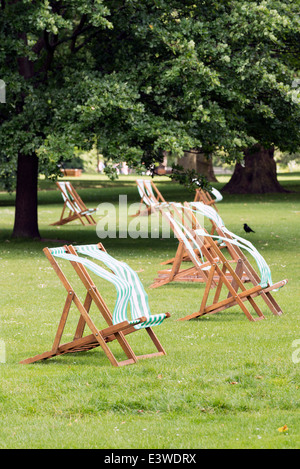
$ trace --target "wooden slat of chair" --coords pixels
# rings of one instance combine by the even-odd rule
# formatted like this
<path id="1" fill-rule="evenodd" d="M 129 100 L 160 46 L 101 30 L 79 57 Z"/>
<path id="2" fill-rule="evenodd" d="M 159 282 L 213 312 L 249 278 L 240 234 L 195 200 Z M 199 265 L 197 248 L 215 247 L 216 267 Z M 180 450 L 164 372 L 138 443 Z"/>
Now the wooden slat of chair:
<path id="1" fill-rule="evenodd" d="M 199 188 L 200 189 L 196 189 L 195 195 L 194 202 L 202 202 L 206 205 L 212 206 L 218 213 L 218 209 L 216 205 L 215 201 L 211 196 L 209 192 Z"/>

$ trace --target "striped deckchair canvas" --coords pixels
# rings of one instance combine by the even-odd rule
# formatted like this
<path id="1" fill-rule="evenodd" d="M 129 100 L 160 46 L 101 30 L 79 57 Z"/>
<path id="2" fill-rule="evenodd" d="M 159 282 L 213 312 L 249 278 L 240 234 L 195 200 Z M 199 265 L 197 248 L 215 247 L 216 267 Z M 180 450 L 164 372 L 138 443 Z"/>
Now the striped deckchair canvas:
<path id="1" fill-rule="evenodd" d="M 164 198 L 152 180 L 138 179 L 136 182 L 139 194 L 141 198 L 140 202 L 140 206 L 136 214 L 132 215 L 132 217 L 148 215 L 148 217 L 151 213 L 156 211 L 158 204 L 166 202 Z M 143 209 L 141 208 L 147 206 Z"/>
<path id="2" fill-rule="evenodd" d="M 45 247 L 44 252 L 68 293 L 66 302 L 54 342 L 51 350 L 23 361 L 22 363 L 31 363 L 67 353 L 91 349 L 100 345 L 113 366 L 119 366 L 136 363 L 138 359 L 164 355 L 165 351 L 151 328 L 160 324 L 171 315 L 167 313 L 151 315 L 147 294 L 136 272 L 125 263 L 117 260 L 108 254 L 100 243 L 99 245 L 67 246 L 49 249 Z M 157 352 L 145 355 L 136 355 L 125 337 L 128 334 L 145 329 L 156 348 Z M 86 298 L 82 303 L 64 274 L 56 258 L 67 261 L 71 263 L 87 291 Z M 117 295 L 114 309 L 112 315 L 99 292 L 88 271 L 114 285 Z M 80 317 L 74 338 L 71 342 L 61 345 L 61 338 L 72 302 L 74 302 L 80 313 Z M 98 329 L 91 318 L 89 312 L 93 300 L 109 327 Z M 127 356 L 126 360 L 118 362 L 107 344 L 116 339 Z M 83 336 L 85 325 L 90 329 L 91 334 Z M 103 263 L 107 268 L 102 267 L 95 260 Z"/>
<path id="3" fill-rule="evenodd" d="M 158 277 L 152 285 L 152 289 L 174 281 L 189 281 L 206 283 L 199 312 L 186 315 L 183 319 L 190 319 L 224 310 L 238 304 L 250 321 L 254 321 L 265 317 L 254 299 L 259 294 L 274 315 L 282 315 L 282 310 L 273 297 L 270 291 L 276 291 L 287 283 L 287 279 L 276 283 L 272 282 L 270 269 L 263 257 L 249 241 L 237 236 L 226 229 L 221 219 L 215 210 L 200 203 L 188 204 L 183 205 L 179 204 L 171 204 L 160 209 L 168 220 L 178 239 L 179 243 L 174 263 L 171 270 L 160 271 Z M 197 210 L 206 216 L 213 216 L 219 233 L 215 235 L 209 234 L 200 224 L 195 215 Z M 187 255 L 193 264 L 191 268 L 180 270 L 183 255 Z M 226 258 L 219 246 L 220 243 L 226 243 L 231 259 Z M 248 252 L 255 261 L 259 274 L 255 270 L 243 251 Z M 211 304 L 207 306 L 210 290 L 216 288 Z M 253 317 L 248 307 L 251 306 L 258 316 L 258 319 Z M 228 294 L 226 298 L 221 299 L 222 288 Z M 204 238 L 209 243 L 210 249 L 203 243 Z M 245 282 L 254 285 L 247 288 Z"/>
<path id="4" fill-rule="evenodd" d="M 62 225 L 78 219 L 83 225 L 87 224 L 95 226 L 96 222 L 92 215 L 96 210 L 96 208 L 88 209 L 76 191 L 71 183 L 67 181 L 57 181 L 56 184 L 61 193 L 64 203 L 61 215 L 59 220 L 51 225 L 53 226 Z M 66 208 L 69 210 L 69 214 L 66 217 L 65 215 Z"/>

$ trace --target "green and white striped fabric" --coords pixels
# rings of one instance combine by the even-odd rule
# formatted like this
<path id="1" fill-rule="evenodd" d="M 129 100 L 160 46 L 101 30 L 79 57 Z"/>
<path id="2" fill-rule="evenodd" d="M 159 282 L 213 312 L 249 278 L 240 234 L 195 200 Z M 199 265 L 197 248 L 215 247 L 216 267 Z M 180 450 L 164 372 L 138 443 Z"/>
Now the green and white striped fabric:
<path id="1" fill-rule="evenodd" d="M 50 249 L 53 256 L 80 263 L 100 277 L 110 282 L 115 286 L 117 293 L 117 297 L 113 313 L 113 325 L 117 324 L 126 320 L 130 323 L 137 329 L 156 326 L 161 324 L 166 317 L 165 313 L 155 315 L 151 315 L 148 300 L 148 296 L 143 287 L 137 274 L 125 263 L 117 260 L 105 252 L 100 250 L 97 245 L 86 245 L 82 246 L 76 246 L 77 253 L 89 256 L 102 262 L 113 272 L 111 272 L 92 261 L 83 257 L 66 253 L 63 247 Z M 142 323 L 137 323 L 137 319 L 143 316 L 148 320 Z M 128 318 L 128 305 L 130 305 L 131 319 Z"/>
<path id="2" fill-rule="evenodd" d="M 82 212 L 80 208 L 74 200 L 70 192 L 69 182 L 58 182 L 58 183 L 62 190 L 62 195 L 64 202 L 66 202 L 67 207 L 72 211 L 75 209 L 77 212 L 78 213 Z M 69 200 L 71 200 L 74 205 L 74 207 L 70 204 Z"/>
<path id="3" fill-rule="evenodd" d="M 223 196 L 222 195 L 216 188 L 212 187 L 211 192 L 215 198 L 215 202 L 219 202 L 223 200 Z"/>
<path id="4" fill-rule="evenodd" d="M 146 205 L 151 206 L 156 206 L 160 203 L 157 202 L 152 188 L 151 182 L 152 181 L 139 179 L 138 181 L 137 179 L 138 185 L 137 183 L 138 190 L 142 200 L 143 200 Z"/>
<path id="5" fill-rule="evenodd" d="M 213 238 L 224 242 L 228 242 L 239 247 L 247 251 L 252 255 L 256 262 L 259 269 L 260 275 L 260 285 L 264 288 L 269 285 L 273 285 L 270 268 L 263 257 L 254 246 L 251 242 L 243 238 L 228 230 L 225 226 L 223 221 L 220 216 L 213 208 L 206 205 L 201 202 L 191 202 L 189 205 L 193 207 L 192 211 L 200 213 L 205 216 L 212 220 L 224 233 L 229 235 L 232 239 L 230 239 L 216 235 L 211 235 L 206 233 L 202 230 L 197 230 L 199 235 Z"/>
<path id="6" fill-rule="evenodd" d="M 191 202 L 189 205 L 189 210 L 196 214 L 198 213 L 213 220 L 217 226 L 221 228 L 223 232 L 229 235 L 232 239 L 225 238 L 218 235 L 211 235 L 202 229 L 195 230 L 195 233 L 200 236 L 215 238 L 220 243 L 230 243 L 239 247 L 240 248 L 249 252 L 255 260 L 260 273 L 260 284 L 263 288 L 273 285 L 270 268 L 261 254 L 257 250 L 250 241 L 238 236 L 227 229 L 224 224 L 219 214 L 211 207 L 201 202 Z M 166 203 L 161 205 L 161 209 L 163 209 L 166 216 L 173 225 L 176 236 L 183 241 L 187 249 L 197 264 L 201 266 L 200 259 L 196 256 L 192 247 L 191 243 L 199 250 L 203 263 L 203 257 L 201 252 L 201 248 L 184 225 L 179 221 L 174 219 L 174 217 L 170 215 L 169 210 L 171 209 L 171 205 Z M 179 203 L 172 204 L 180 209 L 187 210 L 187 207 Z"/>
<path id="7" fill-rule="evenodd" d="M 80 214 L 84 216 L 92 213 L 96 211 L 96 209 L 95 208 L 86 210 L 82 212 L 81 208 L 78 205 L 71 194 L 71 192 L 70 183 L 66 181 L 66 182 L 59 181 L 58 183 L 62 190 L 62 195 L 64 202 L 66 202 L 67 207 L 73 212 L 75 207 L 75 211 Z M 73 204 L 73 206 L 70 204 L 69 200 L 71 200 Z"/>
<path id="8" fill-rule="evenodd" d="M 167 211 L 165 209 L 164 213 L 166 217 L 172 225 L 175 234 L 178 239 L 182 241 L 196 264 L 201 267 L 203 260 L 201 250 L 199 250 L 202 258 L 202 262 L 200 262 L 199 257 L 195 254 L 194 249 L 199 249 L 199 245 L 190 233 L 183 224 L 182 224 L 177 220 L 175 221 L 174 217 Z M 194 247 L 191 246 L 194 245 Z"/>

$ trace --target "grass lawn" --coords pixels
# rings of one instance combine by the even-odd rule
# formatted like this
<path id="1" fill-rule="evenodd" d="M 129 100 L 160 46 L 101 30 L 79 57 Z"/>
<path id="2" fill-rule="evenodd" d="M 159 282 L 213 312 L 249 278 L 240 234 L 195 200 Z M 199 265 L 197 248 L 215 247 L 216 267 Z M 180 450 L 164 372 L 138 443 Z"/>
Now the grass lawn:
<path id="1" fill-rule="evenodd" d="M 42 251 L 44 246 L 53 247 L 67 242 L 81 244 L 95 243 L 99 241 L 94 227 L 72 223 L 62 227 L 48 226 L 59 218 L 63 201 L 53 182 L 41 180 L 39 195 L 39 226 L 44 242 L 11 240 L 14 214 L 14 195 L 0 193 L 0 339 L 5 342 L 6 358 L 0 365 L 0 448 L 118 448 L 171 449 L 220 448 L 299 448 L 300 437 L 299 380 L 300 358 L 299 295 L 300 261 L 298 253 L 300 218 L 300 174 L 280 174 L 280 182 L 292 192 L 281 194 L 234 196 L 225 195 L 219 206 L 220 215 L 230 230 L 252 241 L 270 265 L 274 282 L 288 277 L 289 284 L 274 294 L 285 314 L 277 318 L 261 304 L 267 320 L 250 323 L 238 307 L 210 316 L 187 322 L 176 321 L 183 316 L 198 309 L 205 286 L 175 283 L 153 290 L 148 288 L 160 267 L 160 262 L 174 255 L 176 247 L 175 239 L 147 238 L 107 239 L 102 242 L 110 254 L 126 262 L 137 271 L 147 291 L 152 314 L 170 311 L 172 317 L 154 330 L 167 351 L 167 356 L 139 361 L 136 365 L 113 368 L 99 347 L 88 352 L 67 355 L 30 365 L 20 365 L 19 361 L 50 349 L 52 344 L 65 299 L 66 293 Z M 89 208 L 104 202 L 114 203 L 118 212 L 118 194 L 127 194 L 129 204 L 139 201 L 134 177 L 122 177 L 116 182 L 110 182 L 103 176 L 84 175 L 73 182 Z M 166 200 L 181 201 L 192 199 L 192 195 L 165 178 L 155 179 Z M 155 351 L 143 331 L 127 337 L 135 352 L 139 354 Z M 113 307 L 116 292 L 106 282 L 98 286 L 109 306 Z M 67 342 L 71 337 L 78 320 L 77 310 L 73 310 L 64 334 Z M 244 233 L 241 226 L 246 221 L 256 232 L 250 236 Z M 220 176 L 215 187 L 221 190 L 228 177 Z M 285 433 L 277 430 L 285 425 L 289 428 Z M 118 355 L 118 347 L 112 343 L 114 352 Z M 73 272 L 66 266 L 66 273 Z M 73 283 L 82 292 L 80 285 Z"/>

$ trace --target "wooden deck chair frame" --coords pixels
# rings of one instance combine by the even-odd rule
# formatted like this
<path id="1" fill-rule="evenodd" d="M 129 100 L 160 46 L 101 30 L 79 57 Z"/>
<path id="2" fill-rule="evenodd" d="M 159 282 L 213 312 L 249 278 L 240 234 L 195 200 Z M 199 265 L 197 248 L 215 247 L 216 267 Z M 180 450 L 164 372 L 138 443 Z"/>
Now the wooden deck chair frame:
<path id="1" fill-rule="evenodd" d="M 181 258 L 182 256 L 182 262 L 188 262 L 190 261 L 190 257 L 188 253 L 185 253 L 185 249 L 184 248 Z M 165 261 L 161 262 L 161 265 L 167 265 L 172 264 L 175 262 L 176 256 Z M 217 227 L 213 220 L 209 220 L 212 226 L 210 233 L 212 236 L 216 231 Z M 211 248 L 211 243 L 208 243 L 204 238 L 203 242 L 206 248 L 209 249 Z M 227 248 L 226 244 L 224 243 L 220 245 L 220 249 Z M 199 249 L 195 248 L 197 249 L 194 250 L 196 255 L 200 255 Z"/>
<path id="2" fill-rule="evenodd" d="M 67 296 L 59 324 L 51 350 L 27 359 L 21 362 L 23 364 L 28 364 L 58 356 L 64 354 L 90 350 L 96 347 L 100 346 L 113 366 L 117 367 L 136 363 L 137 360 L 165 355 L 166 353 L 156 335 L 151 327 L 145 327 L 146 331 L 158 351 L 150 354 L 137 356 L 129 344 L 125 336 L 138 330 L 128 321 L 124 321 L 120 323 L 113 325 L 113 318 L 111 313 L 84 265 L 77 262 L 71 262 L 78 276 L 86 289 L 86 296 L 83 304 L 63 272 L 59 264 L 51 253 L 50 249 L 44 248 L 44 252 L 54 270 L 67 291 Z M 72 303 L 74 303 L 78 310 L 80 315 L 73 340 L 65 344 L 61 344 L 62 337 Z M 102 315 L 108 326 L 100 330 L 96 326 L 89 313 L 92 302 L 94 303 Z M 122 361 L 118 361 L 110 349 L 108 343 L 116 339 L 128 358 Z M 78 257 L 74 245 L 64 246 L 66 253 L 72 254 Z M 142 317 L 135 322 L 135 324 L 141 324 L 148 318 Z M 91 334 L 83 336 L 84 330 L 86 326 L 90 329 Z M 98 243 L 99 250 L 106 252 L 102 244 Z M 164 315 L 169 318 L 169 312 Z"/>
<path id="3" fill-rule="evenodd" d="M 218 214 L 218 212 L 217 208 L 215 205 L 216 199 L 213 199 L 209 193 L 209 192 L 204 191 L 201 189 L 196 189 L 196 193 L 195 197 L 194 202 L 202 202 L 204 205 L 211 206 L 215 209 Z M 213 235 L 216 231 L 216 226 L 215 222 L 211 219 L 209 219 L 209 220 L 211 224 L 211 229 L 210 234 L 212 234 Z M 161 265 L 166 265 L 171 264 L 175 261 L 175 257 L 174 257 L 162 262 Z M 182 261 L 186 261 L 190 260 L 188 255 L 184 255 Z M 216 196 L 219 197 L 219 201 L 221 196 L 221 195 L 217 190 L 213 188 L 217 193 Z M 206 247 L 210 250 L 210 243 L 207 243 L 204 239 L 204 243 L 206 243 Z M 219 247 L 223 248 L 224 247 L 228 247 L 224 244 L 223 244 Z M 198 254 L 200 254 L 198 250 L 194 251 Z"/>
<path id="4" fill-rule="evenodd" d="M 274 315 L 280 316 L 283 312 L 270 293 L 271 291 L 282 287 L 287 283 L 287 279 L 265 287 L 259 284 L 260 278 L 245 256 L 237 250 L 233 255 L 240 256 L 237 261 L 235 270 L 232 265 L 224 255 L 221 250 L 209 235 L 207 240 L 211 245 L 211 249 L 204 251 L 205 257 L 210 265 L 210 269 L 207 273 L 207 279 L 199 311 L 188 315 L 179 320 L 188 320 L 223 311 L 238 304 L 246 316 L 251 321 L 257 321 L 265 318 L 263 313 L 255 301 L 254 298 L 260 295 Z M 170 281 L 178 280 L 178 274 L 176 274 L 176 262 L 173 263 L 172 273 L 164 284 Z M 241 278 L 245 272 L 254 286 L 247 288 Z M 212 288 L 216 288 L 212 304 L 207 305 L 209 293 Z M 203 244 L 199 236 L 196 229 L 193 234 L 194 239 L 198 241 L 199 248 Z M 221 300 L 220 298 L 223 287 L 226 289 L 227 297 Z M 258 317 L 253 317 L 248 307 L 248 302 L 253 309 Z M 190 250 L 192 262 L 196 265 L 195 260 Z M 190 216 L 191 211 L 187 210 L 186 215 Z M 182 244 L 180 241 L 178 250 L 182 248 Z M 216 282 L 216 274 L 219 280 Z M 231 280 L 227 277 L 229 273 Z M 228 244 L 230 244 L 229 237 Z"/>
<path id="5" fill-rule="evenodd" d="M 82 225 L 96 225 L 96 222 L 92 215 L 96 210 L 96 208 L 88 209 L 71 183 L 67 181 L 62 182 L 57 180 L 56 184 L 62 195 L 64 202 L 62 212 L 60 218 L 57 222 L 53 223 L 52 226 L 57 226 L 66 224 L 75 220 L 79 219 Z M 70 214 L 64 215 L 68 208 Z"/>
<path id="6" fill-rule="evenodd" d="M 241 280 L 243 275 L 255 286 L 260 285 L 260 278 L 253 266 L 250 262 L 242 249 L 238 245 L 231 243 L 232 237 L 227 231 L 225 232 L 223 228 L 215 223 L 215 230 L 218 235 L 223 238 L 226 245 L 228 251 L 232 259 L 240 263 L 240 275 Z M 279 288 L 287 283 L 289 281 L 286 279 L 279 282 L 272 286 L 272 288 L 268 287 L 268 289 L 263 289 L 260 295 L 266 304 L 273 314 L 279 316 L 283 314 L 283 312 L 281 308 L 271 293 L 272 290 Z M 193 211 L 189 211 L 194 223 L 197 224 L 197 219 Z M 185 201 L 184 206 L 188 209 L 190 208 L 190 204 Z M 227 237 L 228 241 L 225 240 Z"/>
<path id="7" fill-rule="evenodd" d="M 178 235 L 178 247 L 174 258 L 162 263 L 161 265 L 172 264 L 171 269 L 158 270 L 158 276 L 153 282 L 149 288 L 156 288 L 171 282 L 189 282 L 206 283 L 208 279 L 208 275 L 207 271 L 210 265 L 209 261 L 201 262 L 201 254 L 206 259 L 218 258 L 213 249 L 215 242 L 208 241 L 204 236 L 200 241 L 198 236 L 198 242 L 202 249 L 192 247 L 193 242 L 187 249 L 186 243 Z M 166 210 L 168 210 L 166 206 L 160 209 L 161 213 L 168 221 L 176 236 L 177 232 L 174 223 L 172 222 L 173 216 L 170 212 L 174 211 L 183 224 L 189 219 L 189 223 L 192 229 L 190 229 L 191 238 L 196 238 L 196 234 L 193 234 L 193 230 L 200 227 L 195 216 L 192 220 L 191 216 L 187 211 L 185 221 L 183 213 L 184 206 L 180 204 L 169 204 L 170 216 L 166 218 Z M 219 276 L 215 272 L 214 280 L 211 285 L 211 288 L 215 288 L 219 280 Z M 192 262 L 193 266 L 186 268 L 182 268 L 182 263 L 187 261 Z M 228 262 L 233 263 L 237 263 L 239 258 L 236 254 Z M 241 278 L 243 282 L 249 281 L 249 278 L 244 273 Z M 231 274 L 227 272 L 227 277 L 232 280 Z M 212 250 L 211 255 L 207 255 L 209 250 Z M 180 205 L 181 209 L 177 206 Z"/>
<path id="8" fill-rule="evenodd" d="M 139 193 L 141 197 L 140 206 L 136 214 L 130 216 L 132 217 L 143 216 L 150 216 L 156 209 L 157 204 L 162 203 L 166 203 L 166 202 L 160 191 L 158 189 L 153 181 L 149 180 L 137 179 L 136 182 Z M 148 207 L 142 211 L 142 206 L 146 205 Z"/>
<path id="9" fill-rule="evenodd" d="M 211 191 L 214 196 L 215 194 L 215 198 L 213 198 L 209 191 L 204 191 L 203 189 L 199 188 L 200 189 L 196 189 L 196 193 L 195 195 L 194 202 L 201 202 L 208 206 L 212 206 L 218 214 L 219 211 L 216 204 L 216 203 L 222 200 L 223 198 L 221 194 L 217 189 L 213 188 L 212 189 Z M 216 229 L 215 223 L 211 220 L 210 221 L 212 225 L 212 228 L 210 233 L 213 234 L 215 233 Z"/>
<path id="10" fill-rule="evenodd" d="M 218 213 L 218 209 L 216 203 L 216 202 L 222 200 L 221 195 L 215 188 L 212 188 L 212 193 L 214 194 L 215 192 L 217 198 L 213 198 L 209 191 L 206 191 L 200 188 L 197 188 L 196 191 L 195 195 L 194 202 L 202 202 L 206 205 L 212 206 Z"/>

